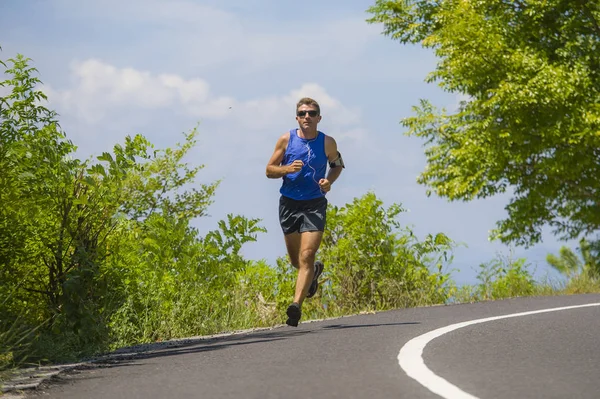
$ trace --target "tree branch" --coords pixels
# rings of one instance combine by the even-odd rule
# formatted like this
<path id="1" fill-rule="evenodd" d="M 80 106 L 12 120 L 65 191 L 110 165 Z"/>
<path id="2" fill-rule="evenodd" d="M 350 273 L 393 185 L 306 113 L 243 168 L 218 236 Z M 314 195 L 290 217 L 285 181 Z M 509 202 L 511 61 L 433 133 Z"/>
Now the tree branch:
<path id="1" fill-rule="evenodd" d="M 23 287 L 24 290 L 29 292 L 33 292 L 43 294 L 47 296 L 52 296 L 52 293 L 49 291 L 45 291 L 31 288 L 25 287 Z"/>

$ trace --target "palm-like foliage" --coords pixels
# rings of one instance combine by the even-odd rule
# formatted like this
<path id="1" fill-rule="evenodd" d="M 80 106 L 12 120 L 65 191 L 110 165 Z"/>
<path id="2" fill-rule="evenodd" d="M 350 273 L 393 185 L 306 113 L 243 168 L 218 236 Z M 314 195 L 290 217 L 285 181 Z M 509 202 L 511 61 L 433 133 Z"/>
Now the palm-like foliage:
<path id="1" fill-rule="evenodd" d="M 569 247 L 563 246 L 559 252 L 559 257 L 553 254 L 549 254 L 546 259 L 549 264 L 566 277 L 571 278 L 586 274 L 592 278 L 600 278 L 600 258 L 594 245 L 584 238 L 580 240 L 579 252 L 580 257 Z"/>

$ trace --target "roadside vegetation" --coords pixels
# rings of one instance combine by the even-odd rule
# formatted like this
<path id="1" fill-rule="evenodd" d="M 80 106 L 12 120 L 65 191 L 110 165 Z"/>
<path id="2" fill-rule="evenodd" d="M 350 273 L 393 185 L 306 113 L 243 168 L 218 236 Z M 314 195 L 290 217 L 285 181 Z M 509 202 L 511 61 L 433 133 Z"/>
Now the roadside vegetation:
<path id="1" fill-rule="evenodd" d="M 593 236 L 600 228 L 598 152 L 600 141 L 599 75 L 591 73 L 598 44 L 598 10 L 574 3 L 575 10 L 559 8 L 561 2 L 400 2 L 379 0 L 371 10 L 373 23 L 382 23 L 391 38 L 432 48 L 442 60 L 432 77 L 446 90 L 468 95 L 455 114 L 438 111 L 424 99 L 414 116 L 403 121 L 410 135 L 425 138 L 429 168 L 418 179 L 435 194 L 453 200 L 481 199 L 512 188 L 515 196 L 508 206 L 508 219 L 499 222 L 492 238 L 508 244 L 529 245 L 541 241 L 540 227 L 548 224 L 560 238 L 581 240 L 578 249 L 563 248 L 546 259 L 561 278 L 536 280 L 528 260 L 501 255 L 478 267 L 477 284 L 459 287 L 451 278 L 452 257 L 459 244 L 442 232 L 432 232 L 421 238 L 401 222 L 402 203 L 384 204 L 374 192 L 367 192 L 340 207 L 329 205 L 328 227 L 319 256 L 326 264 L 319 293 L 302 308 L 305 320 L 409 307 L 491 300 L 523 296 L 600 292 L 600 261 L 598 240 Z M 57 114 L 44 106 L 46 98 L 29 60 L 20 56 L 2 62 L 7 79 L 1 82 L 0 119 L 0 372 L 22 366 L 73 361 L 130 345 L 278 324 L 293 293 L 295 272 L 284 256 L 273 265 L 243 258 L 241 248 L 267 232 L 260 221 L 232 213 L 218 223 L 218 228 L 201 236 L 193 222 L 205 216 L 220 182 L 202 182 L 202 165 L 192 167 L 184 160 L 200 134 L 194 128 L 170 148 L 157 149 L 142 135 L 130 136 L 95 158 L 82 160 L 75 156 L 76 146 L 61 129 Z"/>
<path id="2" fill-rule="evenodd" d="M 413 115 L 402 120 L 407 135 L 423 139 L 427 167 L 416 180 L 427 188 L 428 195 L 436 195 L 449 201 L 470 201 L 510 192 L 512 197 L 506 207 L 507 217 L 499 221 L 489 238 L 510 245 L 529 246 L 542 242 L 542 229 L 547 226 L 560 240 L 579 240 L 578 250 L 563 247 L 558 255 L 548 254 L 547 263 L 560 272 L 561 278 L 534 281 L 527 260 L 500 256 L 479 267 L 478 285 L 458 288 L 452 299 L 459 302 L 502 298 L 506 296 L 598 292 L 600 249 L 600 162 L 600 78 L 597 53 L 600 46 L 600 8 L 597 2 L 570 2 L 562 0 L 482 1 L 375 0 L 368 23 L 381 25 L 384 35 L 405 45 L 417 45 L 432 51 L 439 61 L 425 80 L 462 99 L 455 109 L 441 109 L 426 99 L 419 99 Z"/>

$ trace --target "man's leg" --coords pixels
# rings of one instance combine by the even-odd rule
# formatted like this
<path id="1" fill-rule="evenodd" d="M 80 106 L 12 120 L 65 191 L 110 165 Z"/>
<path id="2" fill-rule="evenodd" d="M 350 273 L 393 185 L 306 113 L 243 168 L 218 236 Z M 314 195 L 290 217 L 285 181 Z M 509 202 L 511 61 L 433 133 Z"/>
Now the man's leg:
<path id="1" fill-rule="evenodd" d="M 285 242 L 288 254 L 290 261 L 294 268 L 299 269 L 299 263 L 300 243 L 301 237 L 299 232 L 295 232 L 284 235 Z"/>
<path id="2" fill-rule="evenodd" d="M 302 304 L 312 283 L 314 272 L 314 267 L 316 253 L 321 243 L 323 232 L 321 231 L 311 231 L 300 233 L 300 245 L 298 257 L 299 262 L 298 269 L 298 275 L 295 292 L 294 301 L 300 305 Z"/>
<path id="3" fill-rule="evenodd" d="M 280 201 L 280 218 L 282 226 L 290 226 L 290 228 L 283 227 L 289 233 L 284 236 L 291 264 L 298 270 L 294 300 L 286 312 L 288 319 L 285 323 L 291 326 L 297 326 L 302 314 L 301 309 L 302 304 L 310 290 L 315 272 L 315 255 L 321 243 L 325 221 L 325 214 L 327 202 L 324 198 L 311 205 L 315 205 L 314 209 L 307 208 L 307 202 L 300 207 L 296 207 L 295 212 L 288 212 L 285 200 Z M 302 231 L 298 233 L 290 231 Z"/>
<path id="4" fill-rule="evenodd" d="M 316 253 L 319 247 L 322 238 L 323 232 L 319 231 L 304 232 L 299 234 L 300 238 L 300 243 L 298 257 L 298 274 L 296 282 L 296 288 L 293 302 L 288 308 L 286 312 L 288 316 L 287 324 L 291 326 L 297 326 L 301 316 L 301 307 L 303 302 L 306 297 L 312 283 L 315 269 L 314 263 Z"/>

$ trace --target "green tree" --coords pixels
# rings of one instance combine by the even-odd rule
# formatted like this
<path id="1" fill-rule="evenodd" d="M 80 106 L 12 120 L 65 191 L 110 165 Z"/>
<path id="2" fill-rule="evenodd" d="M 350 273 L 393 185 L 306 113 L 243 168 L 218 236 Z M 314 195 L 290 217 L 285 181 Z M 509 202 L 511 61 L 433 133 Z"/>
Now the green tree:
<path id="1" fill-rule="evenodd" d="M 581 258 L 569 247 L 563 246 L 559 251 L 559 255 L 548 254 L 546 260 L 556 270 L 570 279 L 584 274 L 592 278 L 600 278 L 600 259 L 594 251 L 593 246 L 585 239 L 581 239 L 578 248 Z"/>
<path id="2" fill-rule="evenodd" d="M 52 296 L 47 289 L 47 274 L 41 266 L 52 262 L 51 258 L 63 260 L 52 255 L 61 249 L 51 246 L 55 243 L 48 241 L 47 232 L 57 228 L 58 221 L 48 216 L 56 206 L 58 192 L 66 188 L 66 176 L 76 163 L 67 157 L 76 149 L 60 130 L 56 120 L 56 113 L 40 105 L 46 98 L 44 94 L 34 88 L 41 82 L 33 74 L 37 71 L 28 65 L 29 60 L 19 55 L 10 61 L 5 72 L 10 78 L 0 82 L 0 86 L 11 89 L 7 96 L 0 98 L 0 204 L 0 281 L 0 291 L 12 300 L 4 304 L 7 314 L 24 313 L 32 314 L 32 321 L 40 322 L 48 316 L 48 312 L 35 315 L 29 309 L 38 307 L 44 296 Z M 49 250 L 41 257 L 42 248 Z"/>
<path id="3" fill-rule="evenodd" d="M 417 180 L 428 187 L 428 192 L 453 200 L 468 201 L 506 192 L 512 195 L 507 208 L 508 218 L 498 221 L 491 238 L 519 245 L 531 245 L 541 240 L 543 227 L 549 224 L 553 233 L 564 240 L 592 234 L 600 229 L 600 70 L 600 1 L 540 0 L 504 1 L 492 0 L 469 1 L 455 0 L 378 0 L 369 10 L 372 15 L 368 22 L 382 24 L 384 34 L 404 44 L 418 44 L 434 51 L 439 60 L 437 68 L 428 75 L 427 82 L 438 82 L 443 90 L 465 96 L 457 110 L 438 109 L 425 99 L 414 108 L 416 115 L 402 120 L 408 134 L 423 138 L 426 146 L 427 167 Z"/>
<path id="4" fill-rule="evenodd" d="M 28 60 L 20 55 L 4 64 L 9 78 L 0 84 L 10 90 L 0 101 L 0 368 L 31 355 L 32 359 L 71 360 L 119 344 L 124 344 L 218 331 L 236 323 L 231 314 L 249 312 L 237 299 L 245 297 L 235 290 L 242 285 L 240 275 L 265 274 L 264 269 L 244 259 L 240 253 L 242 246 L 264 231 L 257 220 L 231 214 L 219 224 L 219 228 L 202 238 L 190 223 L 196 218 L 204 216 L 219 182 L 203 184 L 195 181 L 203 165 L 192 168 L 184 160 L 196 143 L 197 130 L 193 128 L 175 148 L 157 150 L 141 135 L 129 137 L 95 159 L 81 160 L 74 157 L 75 147 L 60 129 L 54 112 L 41 106 L 47 97 L 36 87 L 41 84 Z"/>

